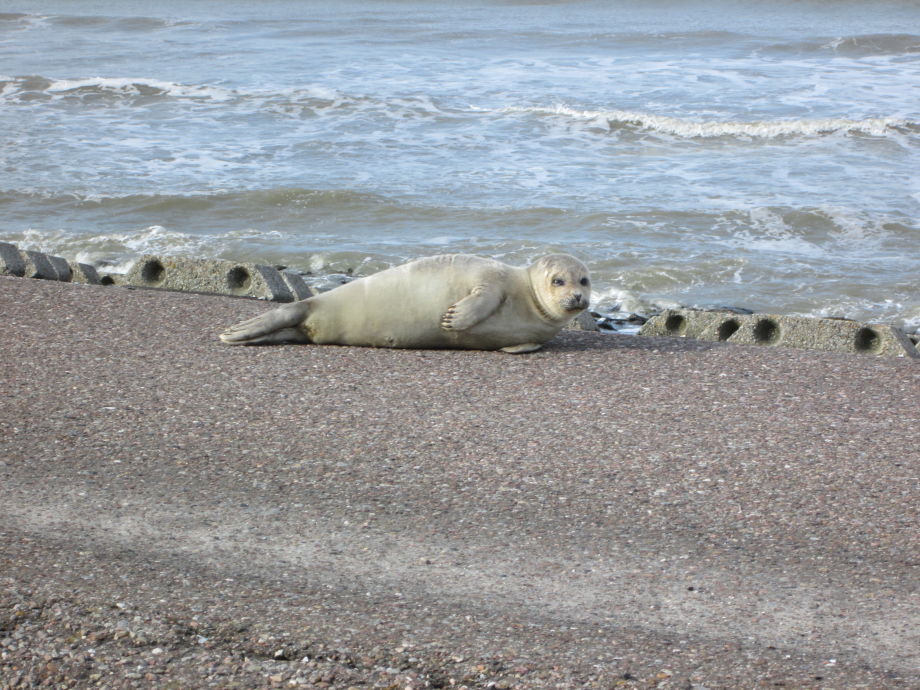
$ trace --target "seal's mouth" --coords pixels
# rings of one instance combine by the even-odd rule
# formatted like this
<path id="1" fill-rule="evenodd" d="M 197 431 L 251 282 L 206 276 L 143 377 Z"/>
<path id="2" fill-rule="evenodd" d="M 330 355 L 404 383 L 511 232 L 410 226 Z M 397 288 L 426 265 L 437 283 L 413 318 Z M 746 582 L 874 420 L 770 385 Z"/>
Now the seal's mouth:
<path id="1" fill-rule="evenodd" d="M 534 295 L 534 305 L 539 314 L 546 320 L 555 322 L 561 319 L 570 318 L 588 307 L 588 301 L 583 295 L 572 296 L 544 305 L 536 295 Z M 550 309 L 555 315 L 551 314 Z"/>
<path id="2" fill-rule="evenodd" d="M 565 310 L 569 312 L 575 312 L 584 310 L 588 305 L 587 301 L 581 297 L 574 297 L 565 301 L 562 305 Z"/>

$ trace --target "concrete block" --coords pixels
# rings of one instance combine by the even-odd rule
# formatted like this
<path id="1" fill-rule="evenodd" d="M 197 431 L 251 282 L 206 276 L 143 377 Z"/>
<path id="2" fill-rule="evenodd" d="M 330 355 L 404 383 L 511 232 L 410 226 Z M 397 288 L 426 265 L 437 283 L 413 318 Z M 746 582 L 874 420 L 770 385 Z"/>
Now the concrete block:
<path id="1" fill-rule="evenodd" d="M 64 282 L 71 282 L 73 275 L 71 267 L 67 260 L 61 257 L 51 255 L 47 255 L 47 257 L 58 277 L 57 279 Z"/>
<path id="2" fill-rule="evenodd" d="M 124 278 L 128 285 L 169 290 L 254 297 L 261 299 L 283 302 L 294 301 L 294 296 L 277 269 L 262 265 L 180 257 L 165 257 L 146 255 L 137 260 Z"/>
<path id="3" fill-rule="evenodd" d="M 640 335 L 691 337 L 703 340 L 765 346 L 781 346 L 823 351 L 886 356 L 920 358 L 920 352 L 903 332 L 893 326 L 881 324 L 865 324 L 850 320 L 798 317 L 767 314 L 744 315 L 727 312 L 713 312 L 680 309 L 664 311 L 647 322 L 640 331 Z"/>
<path id="4" fill-rule="evenodd" d="M 294 271 L 286 269 L 279 271 L 286 284 L 297 301 L 311 297 L 316 294 L 306 283 L 300 275 Z"/>
<path id="5" fill-rule="evenodd" d="M 565 328 L 569 330 L 599 331 L 596 319 L 589 310 L 586 310 L 577 315 Z"/>
<path id="6" fill-rule="evenodd" d="M 21 256 L 25 264 L 25 277 L 50 280 L 59 280 L 60 278 L 57 270 L 46 254 L 37 251 L 29 250 L 25 250 L 21 252 Z"/>
<path id="7" fill-rule="evenodd" d="M 68 262 L 72 273 L 71 282 L 86 284 L 100 284 L 101 280 L 95 268 L 91 265 L 75 262 Z"/>
<path id="8" fill-rule="evenodd" d="M 99 276 L 99 284 L 106 286 L 116 285 L 117 286 L 123 286 L 127 285 L 126 277 L 124 274 L 116 273 L 104 273 Z"/>
<path id="9" fill-rule="evenodd" d="M 647 321 L 639 331 L 640 335 L 659 336 L 674 336 L 708 340 L 726 340 L 731 334 L 731 329 L 736 322 L 736 314 L 728 312 L 704 311 L 681 309 L 679 310 L 666 310 Z M 724 333 L 719 329 L 722 323 L 727 324 Z"/>
<path id="10" fill-rule="evenodd" d="M 843 319 L 807 318 L 762 314 L 748 316 L 746 321 L 728 340 L 732 342 L 751 344 L 782 345 L 806 349 L 835 352 L 918 358 L 920 354 L 903 332 L 893 326 L 882 324 L 867 324 Z"/>
<path id="11" fill-rule="evenodd" d="M 16 246 L 10 243 L 4 242 L 0 242 L 0 275 L 25 276 L 26 264 L 20 252 Z"/>

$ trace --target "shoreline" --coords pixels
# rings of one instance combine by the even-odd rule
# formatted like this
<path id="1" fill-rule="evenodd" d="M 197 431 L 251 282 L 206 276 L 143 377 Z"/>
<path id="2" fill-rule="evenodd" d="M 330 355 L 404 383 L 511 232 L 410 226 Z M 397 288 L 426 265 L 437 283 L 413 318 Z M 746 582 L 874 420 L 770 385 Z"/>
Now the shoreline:
<path id="1" fill-rule="evenodd" d="M 600 312 L 596 306 L 577 316 L 567 328 L 630 335 L 666 336 L 773 346 L 778 345 L 812 350 L 901 357 L 920 358 L 920 336 L 886 323 L 862 323 L 850 319 L 789 316 L 726 306 L 712 308 L 670 307 L 646 314 L 617 311 Z M 13 244 L 0 241 L 0 274 L 80 283 L 137 287 L 201 294 L 218 294 L 280 302 L 300 300 L 335 288 L 357 278 L 350 273 L 317 276 L 287 267 L 176 256 L 144 255 L 138 258 L 125 273 L 99 273 L 94 266 L 31 250 L 21 251 Z"/>
<path id="2" fill-rule="evenodd" d="M 918 685 L 916 576 L 918 504 L 909 456 L 920 420 L 915 401 L 920 372 L 911 361 L 683 340 L 566 331 L 532 356 L 445 350 L 419 351 L 326 346 L 226 347 L 215 336 L 224 325 L 264 311 L 266 304 L 227 297 L 0 278 L 6 394 L 0 400 L 0 623 L 0 678 L 6 685 L 74 682 L 76 686 L 371 687 L 397 684 L 401 687 L 733 687 L 783 683 L 788 687 L 912 687 Z"/>

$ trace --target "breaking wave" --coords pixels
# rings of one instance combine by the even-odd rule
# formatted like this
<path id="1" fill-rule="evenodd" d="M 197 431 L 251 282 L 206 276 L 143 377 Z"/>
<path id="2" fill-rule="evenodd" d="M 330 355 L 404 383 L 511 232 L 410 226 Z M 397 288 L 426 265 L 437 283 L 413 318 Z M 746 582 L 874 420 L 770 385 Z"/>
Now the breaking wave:
<path id="1" fill-rule="evenodd" d="M 119 107 L 142 107 L 153 103 L 174 102 L 207 107 L 222 108 L 240 113 L 263 112 L 286 118 L 300 118 L 345 113 L 371 112 L 393 119 L 445 117 L 450 115 L 425 94 L 384 98 L 348 94 L 327 86 L 311 85 L 279 90 L 258 90 L 231 88 L 218 85 L 189 84 L 139 77 L 97 77 L 66 79 L 54 79 L 40 75 L 12 76 L 0 75 L 0 104 L 27 106 L 54 103 Z"/>
<path id="2" fill-rule="evenodd" d="M 395 119 L 420 119 L 518 114 L 530 114 L 542 117 L 559 117 L 590 123 L 610 132 L 624 131 L 645 132 L 688 139 L 734 138 L 765 139 L 820 136 L 838 134 L 882 137 L 891 135 L 920 133 L 920 122 L 900 117 L 785 119 L 769 120 L 697 120 L 630 110 L 587 110 L 561 105 L 549 106 L 514 106 L 493 110 L 470 106 L 463 109 L 447 110 L 426 95 L 380 98 L 349 94 L 324 86 L 307 86 L 278 91 L 253 91 L 209 85 L 186 84 L 146 78 L 99 77 L 75 79 L 52 79 L 37 75 L 15 77 L 0 76 L 0 103 L 25 105 L 58 101 L 88 104 L 142 106 L 154 101 L 173 100 L 230 107 L 243 112 L 257 111 L 295 118 L 370 111 Z"/>
<path id="3" fill-rule="evenodd" d="M 896 56 L 920 53 L 920 36 L 913 34 L 868 34 L 854 36 L 776 44 L 767 47 L 764 53 L 817 54 L 830 53 L 846 57 L 857 58 L 877 56 Z"/>
<path id="4" fill-rule="evenodd" d="M 78 79 L 53 79 L 38 75 L 16 76 L 0 76 L 0 102 L 17 103 L 46 102 L 56 100 L 78 100 L 86 102 L 97 101 L 105 102 L 124 101 L 135 102 L 139 99 L 188 98 L 203 101 L 224 102 L 234 97 L 234 91 L 213 86 L 187 85 L 162 80 L 139 78 L 110 78 L 98 77 Z"/>
<path id="5" fill-rule="evenodd" d="M 885 136 L 897 133 L 920 133 L 920 123 L 902 118 L 888 117 L 858 119 L 836 118 L 745 121 L 699 121 L 632 111 L 616 110 L 603 111 L 591 110 L 580 110 L 559 105 L 551 108 L 535 107 L 516 107 L 506 108 L 499 112 L 512 113 L 530 113 L 543 116 L 558 116 L 600 123 L 611 131 L 622 130 L 642 130 L 683 138 L 712 138 L 727 137 L 764 139 L 803 136 L 816 136 L 834 134 L 858 134 L 872 136 Z"/>

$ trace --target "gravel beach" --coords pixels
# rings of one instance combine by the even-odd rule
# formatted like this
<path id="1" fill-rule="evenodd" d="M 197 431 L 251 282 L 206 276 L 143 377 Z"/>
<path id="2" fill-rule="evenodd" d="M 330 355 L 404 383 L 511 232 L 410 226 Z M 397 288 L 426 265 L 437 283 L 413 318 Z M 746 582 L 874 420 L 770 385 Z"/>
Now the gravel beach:
<path id="1" fill-rule="evenodd" d="M 0 399 L 0 687 L 304 688 L 920 688 L 920 365 L 915 361 L 566 331 L 539 353 L 517 356 L 486 352 L 380 350 L 329 346 L 227 347 L 216 339 L 223 327 L 272 307 L 250 300 L 0 277 L 2 392 Z"/>

